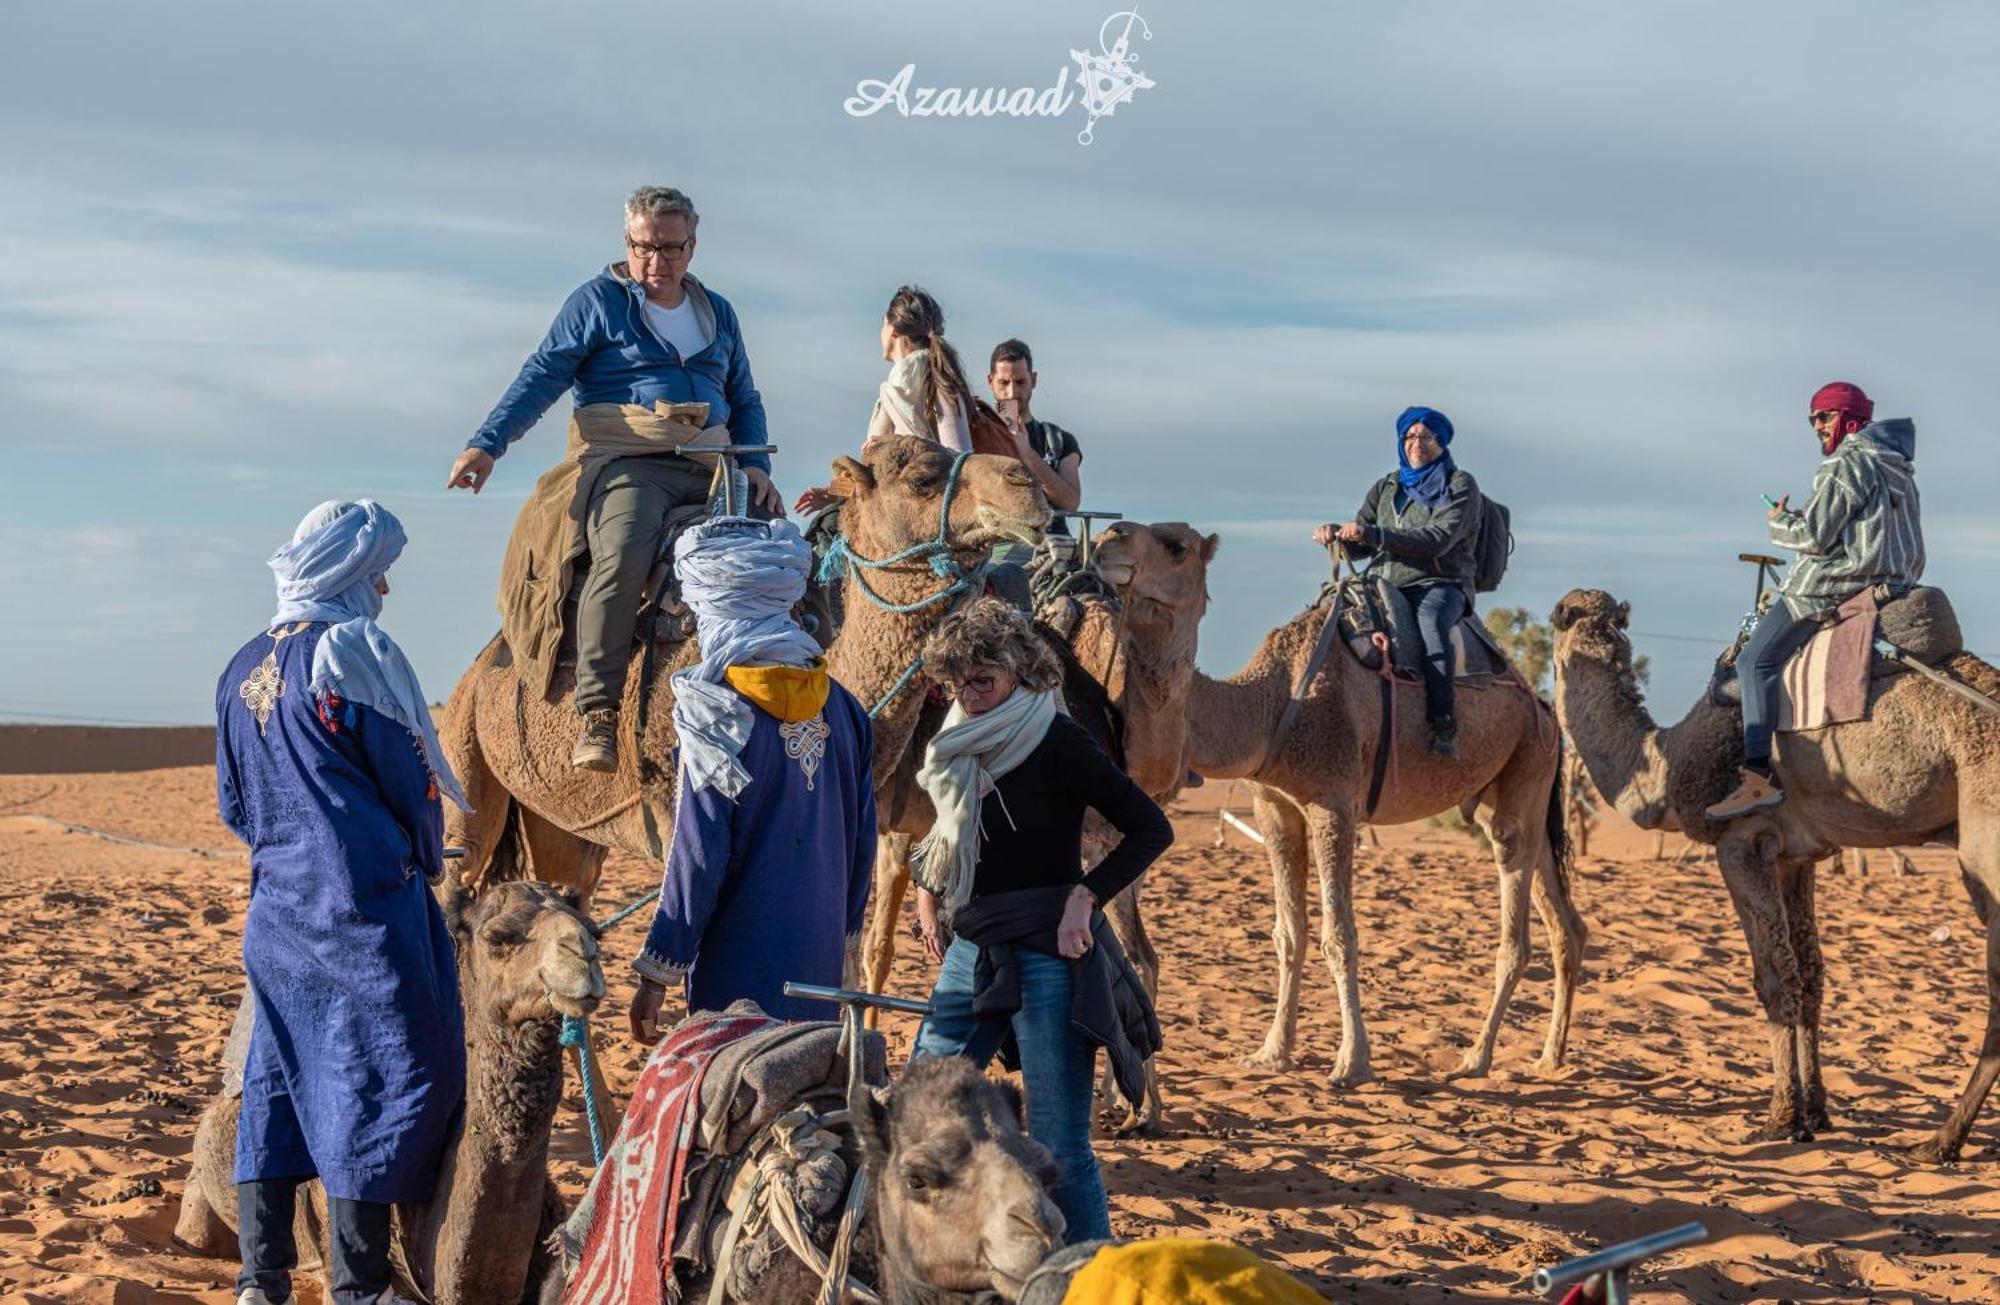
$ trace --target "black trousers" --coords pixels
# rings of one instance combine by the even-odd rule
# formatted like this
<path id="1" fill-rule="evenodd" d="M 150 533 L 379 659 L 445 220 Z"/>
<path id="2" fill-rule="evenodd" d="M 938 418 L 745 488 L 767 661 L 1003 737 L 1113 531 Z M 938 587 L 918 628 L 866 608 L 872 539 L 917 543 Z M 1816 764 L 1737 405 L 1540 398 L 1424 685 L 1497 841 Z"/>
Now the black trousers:
<path id="1" fill-rule="evenodd" d="M 260 1288 L 274 1304 L 292 1299 L 290 1275 L 298 1260 L 294 1229 L 297 1190 L 302 1179 L 254 1181 L 238 1185 L 238 1229 L 242 1267 L 235 1290 Z M 332 1262 L 327 1267 L 333 1305 L 374 1305 L 390 1287 L 390 1205 L 328 1198 Z"/>

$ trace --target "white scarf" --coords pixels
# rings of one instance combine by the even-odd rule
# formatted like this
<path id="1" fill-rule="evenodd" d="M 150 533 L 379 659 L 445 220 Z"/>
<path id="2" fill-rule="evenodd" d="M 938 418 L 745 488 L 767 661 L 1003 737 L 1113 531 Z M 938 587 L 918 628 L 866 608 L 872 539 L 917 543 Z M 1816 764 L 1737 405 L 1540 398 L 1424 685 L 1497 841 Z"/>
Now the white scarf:
<path id="1" fill-rule="evenodd" d="M 968 716 L 961 703 L 953 703 L 940 731 L 930 743 L 916 780 L 932 800 L 937 815 L 930 833 L 917 846 L 911 863 L 918 884 L 940 898 L 947 918 L 970 900 L 981 840 L 979 813 L 985 796 L 995 790 L 997 780 L 1016 768 L 1044 739 L 1057 712 L 1059 699 L 1058 691 L 1037 692 L 1018 686 L 1003 703 L 982 715 Z"/>

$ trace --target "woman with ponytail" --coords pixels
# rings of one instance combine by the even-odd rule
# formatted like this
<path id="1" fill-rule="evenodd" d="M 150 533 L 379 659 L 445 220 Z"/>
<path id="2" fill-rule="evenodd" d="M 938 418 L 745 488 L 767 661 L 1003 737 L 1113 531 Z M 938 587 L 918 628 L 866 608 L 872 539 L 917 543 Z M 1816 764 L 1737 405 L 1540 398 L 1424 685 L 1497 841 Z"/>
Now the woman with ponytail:
<path id="1" fill-rule="evenodd" d="M 913 436 L 934 441 L 956 453 L 973 452 L 968 387 L 957 352 L 944 337 L 945 314 L 934 297 L 918 286 L 904 285 L 895 292 L 884 315 L 880 335 L 883 359 L 892 364 L 887 378 L 881 384 L 862 448 L 879 439 L 895 436 Z M 803 491 L 794 508 L 803 515 L 813 513 L 834 499 L 828 487 L 813 487 Z"/>

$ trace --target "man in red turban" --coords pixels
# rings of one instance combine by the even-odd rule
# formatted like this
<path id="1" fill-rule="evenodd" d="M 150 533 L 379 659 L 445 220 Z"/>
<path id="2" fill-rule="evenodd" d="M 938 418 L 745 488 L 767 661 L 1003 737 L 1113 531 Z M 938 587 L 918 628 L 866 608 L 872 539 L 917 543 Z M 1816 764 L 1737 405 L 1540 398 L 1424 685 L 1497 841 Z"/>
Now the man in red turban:
<path id="1" fill-rule="evenodd" d="M 1815 478 L 1811 498 L 1803 510 L 1791 509 L 1787 495 L 1769 513 L 1772 542 L 1798 553 L 1775 599 L 1761 617 L 1736 661 L 1742 698 L 1745 761 L 1737 790 L 1706 812 L 1711 819 L 1726 820 L 1780 804 L 1785 795 L 1773 763 L 1773 739 L 1782 669 L 1787 660 L 1808 642 L 1838 605 L 1865 589 L 1884 584 L 1893 593 L 1907 592 L 1922 575 L 1924 560 L 1918 493 L 1914 480 L 1914 424 L 1909 418 L 1873 420 L 1874 404 L 1858 385 L 1835 381 L 1820 388 L 1811 398 L 1808 416 L 1824 457 Z"/>

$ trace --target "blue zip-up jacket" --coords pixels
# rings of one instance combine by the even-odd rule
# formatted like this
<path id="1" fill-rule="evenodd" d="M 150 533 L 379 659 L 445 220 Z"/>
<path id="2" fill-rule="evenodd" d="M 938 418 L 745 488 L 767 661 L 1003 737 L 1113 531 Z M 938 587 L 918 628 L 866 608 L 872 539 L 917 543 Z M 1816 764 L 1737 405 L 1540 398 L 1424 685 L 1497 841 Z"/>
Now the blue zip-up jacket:
<path id="1" fill-rule="evenodd" d="M 766 444 L 767 426 L 762 399 L 754 383 L 737 316 L 728 302 L 687 275 L 682 282 L 710 343 L 698 353 L 685 359 L 644 320 L 644 290 L 616 263 L 568 296 L 544 339 L 468 444 L 497 458 L 541 418 L 566 389 L 574 389 L 574 404 L 613 403 L 651 407 L 656 400 L 709 403 L 708 424 L 727 424 L 734 444 Z M 740 464 L 770 470 L 768 455 L 745 455 Z"/>

